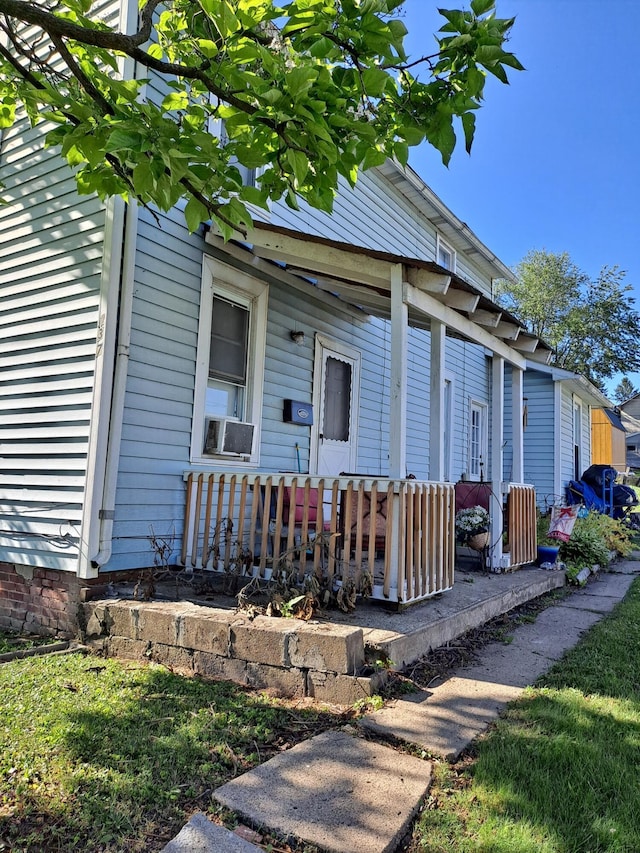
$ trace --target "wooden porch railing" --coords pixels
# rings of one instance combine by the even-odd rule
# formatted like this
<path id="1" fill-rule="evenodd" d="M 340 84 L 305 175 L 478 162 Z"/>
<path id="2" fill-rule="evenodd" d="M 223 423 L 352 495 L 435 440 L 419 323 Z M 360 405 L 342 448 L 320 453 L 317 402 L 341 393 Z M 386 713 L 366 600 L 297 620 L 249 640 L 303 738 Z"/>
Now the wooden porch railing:
<path id="1" fill-rule="evenodd" d="M 510 568 L 534 562 L 537 556 L 536 525 L 536 501 L 535 488 L 531 485 L 509 483 L 508 488 L 506 507 L 507 513 L 507 545 L 510 555 Z"/>
<path id="2" fill-rule="evenodd" d="M 185 473 L 187 491 L 181 562 L 185 567 L 268 577 L 282 568 L 302 579 L 309 572 L 330 582 L 352 578 L 360 585 L 366 572 L 373 587 L 373 597 L 405 603 L 418 601 L 451 588 L 454 581 L 455 538 L 455 503 L 453 485 L 407 480 L 349 477 L 325 478 L 291 474 L 228 472 Z"/>

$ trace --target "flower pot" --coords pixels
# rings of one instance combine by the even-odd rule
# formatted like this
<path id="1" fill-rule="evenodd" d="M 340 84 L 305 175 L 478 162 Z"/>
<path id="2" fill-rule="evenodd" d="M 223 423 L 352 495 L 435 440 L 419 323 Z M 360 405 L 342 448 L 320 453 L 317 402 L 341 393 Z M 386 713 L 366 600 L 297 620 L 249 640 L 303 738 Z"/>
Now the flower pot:
<path id="1" fill-rule="evenodd" d="M 559 546 L 537 546 L 537 562 L 538 566 L 542 566 L 544 563 L 555 564 L 558 558 Z"/>
<path id="2" fill-rule="evenodd" d="M 479 532 L 469 537 L 466 544 L 470 548 L 477 551 L 483 551 L 489 544 L 489 531 L 482 531 L 484 532 Z"/>

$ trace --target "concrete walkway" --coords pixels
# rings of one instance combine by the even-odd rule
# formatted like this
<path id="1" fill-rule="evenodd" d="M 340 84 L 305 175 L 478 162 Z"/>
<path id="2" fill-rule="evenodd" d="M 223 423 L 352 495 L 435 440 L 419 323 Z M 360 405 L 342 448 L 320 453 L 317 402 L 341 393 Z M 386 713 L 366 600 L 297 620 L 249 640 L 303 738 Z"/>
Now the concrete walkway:
<path id="1" fill-rule="evenodd" d="M 395 740 L 420 747 L 427 754 L 452 760 L 499 715 L 506 703 L 513 700 L 580 639 L 581 635 L 610 611 L 624 597 L 636 574 L 640 574 L 640 560 L 615 563 L 613 571 L 600 575 L 585 588 L 541 612 L 535 621 L 515 628 L 512 643 L 490 643 L 482 649 L 475 664 L 462 668 L 438 685 L 390 703 L 383 709 L 364 717 L 357 728 L 321 734 L 277 756 L 217 789 L 213 797 L 253 826 L 267 828 L 284 837 L 300 839 L 330 853 L 393 853 L 406 833 L 428 789 L 431 777 L 431 762 L 395 751 L 387 742 Z M 218 827 L 209 844 L 206 834 L 208 820 L 198 814 L 161 853 L 246 853 L 261 849 Z"/>

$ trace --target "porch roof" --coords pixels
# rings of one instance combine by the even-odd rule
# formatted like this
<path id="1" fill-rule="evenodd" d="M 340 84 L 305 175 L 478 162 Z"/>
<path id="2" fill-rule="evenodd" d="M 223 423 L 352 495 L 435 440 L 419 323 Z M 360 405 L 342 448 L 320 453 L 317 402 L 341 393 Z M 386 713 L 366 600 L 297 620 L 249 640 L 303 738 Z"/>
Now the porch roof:
<path id="1" fill-rule="evenodd" d="M 375 316 L 387 319 L 391 317 L 391 282 L 398 269 L 402 270 L 403 300 L 408 308 L 409 325 L 429 329 L 431 318 L 444 323 L 449 335 L 479 343 L 509 361 L 524 367 L 524 358 L 546 364 L 551 355 L 551 349 L 545 342 L 528 332 L 522 322 L 464 279 L 434 262 L 355 245 L 256 221 L 247 236 L 237 235 L 241 245 L 255 257 L 276 264 L 288 273 L 308 279 L 319 289 L 333 294 Z M 213 230 L 207 234 L 207 241 L 223 249 L 222 240 Z"/>

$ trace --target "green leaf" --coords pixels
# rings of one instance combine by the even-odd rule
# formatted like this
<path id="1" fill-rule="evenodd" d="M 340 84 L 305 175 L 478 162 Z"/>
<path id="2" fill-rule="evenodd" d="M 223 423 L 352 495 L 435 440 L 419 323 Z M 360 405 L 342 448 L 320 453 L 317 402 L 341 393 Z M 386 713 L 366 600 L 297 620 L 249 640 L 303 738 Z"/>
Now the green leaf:
<path id="1" fill-rule="evenodd" d="M 206 221 L 210 218 L 208 210 L 204 204 L 199 200 L 192 196 L 188 201 L 185 207 L 184 212 L 186 223 L 191 234 L 197 231 L 202 222 Z"/>
<path id="2" fill-rule="evenodd" d="M 16 106 L 15 101 L 12 102 L 7 96 L 0 103 L 0 128 L 9 128 L 15 123 Z"/>
<path id="3" fill-rule="evenodd" d="M 317 72 L 315 68 L 311 67 L 299 67 L 294 69 L 287 75 L 285 83 L 286 88 L 292 97 L 295 99 L 310 89 L 317 77 Z"/>
<path id="4" fill-rule="evenodd" d="M 125 150 L 140 151 L 144 150 L 144 139 L 142 135 L 135 131 L 120 129 L 115 129 L 109 136 L 105 149 L 107 153 L 113 153 Z"/>
<path id="5" fill-rule="evenodd" d="M 471 4 L 471 8 L 473 12 L 476 16 L 480 16 L 488 12 L 494 8 L 495 4 L 494 0 L 472 0 Z"/>
<path id="6" fill-rule="evenodd" d="M 369 148 L 363 160 L 362 169 L 366 170 L 373 167 L 383 165 L 386 160 L 388 159 L 386 153 L 382 151 L 374 148 Z"/>
<path id="7" fill-rule="evenodd" d="M 299 186 L 303 184 L 308 173 L 309 169 L 309 162 L 307 156 L 303 153 L 297 150 L 289 149 L 287 152 L 287 159 L 290 165 L 297 185 Z"/>
<path id="8" fill-rule="evenodd" d="M 362 74 L 362 80 L 366 93 L 373 97 L 380 97 L 384 92 L 386 87 L 390 80 L 388 73 L 381 69 L 375 68 L 368 68 Z"/>
<path id="9" fill-rule="evenodd" d="M 393 147 L 394 155 L 398 161 L 403 167 L 407 167 L 409 156 L 409 146 L 404 142 L 400 141 L 396 141 Z"/>
<path id="10" fill-rule="evenodd" d="M 168 112 L 176 110 L 182 110 L 187 108 L 189 104 L 189 97 L 185 91 L 173 92 L 167 95 L 163 100 L 161 106 L 162 110 Z"/>
<path id="11" fill-rule="evenodd" d="M 198 39 L 197 42 L 198 47 L 201 52 L 206 58 L 211 59 L 218 55 L 219 49 L 215 42 L 209 39 Z"/>
<path id="12" fill-rule="evenodd" d="M 465 137 L 465 146 L 467 153 L 471 153 L 471 149 L 474 137 L 476 124 L 475 115 L 470 112 L 463 114 L 461 118 Z"/>

